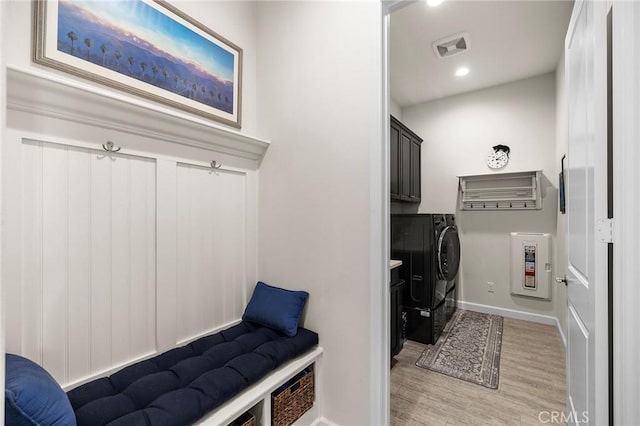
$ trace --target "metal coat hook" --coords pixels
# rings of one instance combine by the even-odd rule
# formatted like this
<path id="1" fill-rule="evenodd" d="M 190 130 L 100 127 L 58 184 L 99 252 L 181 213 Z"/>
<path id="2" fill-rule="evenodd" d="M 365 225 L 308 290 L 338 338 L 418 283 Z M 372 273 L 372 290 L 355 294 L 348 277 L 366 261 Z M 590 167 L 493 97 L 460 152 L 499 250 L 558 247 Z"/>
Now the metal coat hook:
<path id="1" fill-rule="evenodd" d="M 220 169 L 222 166 L 223 165 L 218 163 L 214 160 L 209 164 L 211 164 L 211 168 L 215 170 Z"/>
<path id="2" fill-rule="evenodd" d="M 108 141 L 106 144 L 102 144 L 102 146 L 105 151 L 112 152 L 117 152 L 121 150 L 121 147 L 114 148 L 115 145 L 114 144 L 112 141 Z"/>

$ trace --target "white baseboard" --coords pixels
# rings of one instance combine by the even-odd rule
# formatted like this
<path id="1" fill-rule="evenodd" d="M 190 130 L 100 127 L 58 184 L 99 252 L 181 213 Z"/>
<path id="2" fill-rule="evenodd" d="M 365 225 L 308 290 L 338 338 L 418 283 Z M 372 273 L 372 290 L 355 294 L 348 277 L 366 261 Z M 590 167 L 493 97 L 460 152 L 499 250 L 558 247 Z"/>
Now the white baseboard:
<path id="1" fill-rule="evenodd" d="M 550 325 L 556 325 L 558 322 L 556 317 L 516 310 L 468 302 L 458 301 L 457 306 L 462 309 L 474 311 L 483 313 L 500 315 L 506 317 Z"/>
<path id="2" fill-rule="evenodd" d="M 566 337 L 565 335 L 562 328 L 558 318 L 556 318 L 556 324 L 561 340 L 563 344 L 563 347 L 566 353 L 567 345 Z"/>
<path id="3" fill-rule="evenodd" d="M 319 417 L 319 418 L 315 420 L 312 424 L 312 426 L 338 426 L 337 424 L 331 421 L 324 417 Z"/>
<path id="4" fill-rule="evenodd" d="M 502 315 L 500 316 L 523 320 L 550 325 L 556 326 L 565 350 L 566 350 L 566 339 L 557 317 L 504 308 L 461 301 L 457 301 L 457 307 L 461 309 L 469 310 L 489 314 Z"/>

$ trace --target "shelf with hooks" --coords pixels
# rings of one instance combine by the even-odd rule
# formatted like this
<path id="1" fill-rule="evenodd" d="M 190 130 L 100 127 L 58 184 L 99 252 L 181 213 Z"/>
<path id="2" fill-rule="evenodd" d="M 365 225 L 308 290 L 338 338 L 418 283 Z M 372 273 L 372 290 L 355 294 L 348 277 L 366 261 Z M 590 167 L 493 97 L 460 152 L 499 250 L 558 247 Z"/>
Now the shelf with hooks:
<path id="1" fill-rule="evenodd" d="M 542 198 L 540 182 L 542 171 L 525 171 L 527 172 L 499 173 L 480 175 L 459 176 L 460 202 L 461 210 L 536 210 L 542 208 Z"/>

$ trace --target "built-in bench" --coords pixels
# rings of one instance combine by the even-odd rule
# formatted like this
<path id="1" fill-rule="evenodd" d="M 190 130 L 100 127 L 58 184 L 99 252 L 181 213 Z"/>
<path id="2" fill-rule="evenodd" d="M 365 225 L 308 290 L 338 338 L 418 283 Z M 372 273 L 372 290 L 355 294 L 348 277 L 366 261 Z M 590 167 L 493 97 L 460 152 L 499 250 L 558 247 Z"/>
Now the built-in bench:
<path id="1" fill-rule="evenodd" d="M 121 425 L 185 425 L 192 424 L 287 362 L 309 351 L 319 343 L 317 334 L 301 327 L 295 336 L 289 337 L 269 328 L 243 321 L 237 325 L 216 334 L 199 339 L 185 346 L 171 350 L 155 357 L 129 366 L 110 376 L 87 383 L 67 393 L 76 417 L 78 426 Z"/>
<path id="2" fill-rule="evenodd" d="M 322 353 L 316 333 L 297 326 L 302 306 L 297 311 L 295 321 L 280 321 L 270 310 L 287 311 L 287 302 L 299 304 L 290 293 L 296 293 L 303 307 L 307 295 L 303 292 L 289 292 L 259 283 L 241 321 L 234 326 L 126 367 L 112 375 L 94 380 L 69 391 L 66 396 L 52 377 L 37 364 L 16 355 L 7 355 L 7 375 L 5 395 L 7 424 L 63 425 L 72 424 L 97 426 L 102 425 L 154 425 L 227 424 L 249 409 L 255 412 L 262 425 L 270 425 L 270 404 L 266 403 L 270 397 L 271 392 L 306 367 L 316 362 Z M 283 297 L 284 304 L 274 300 L 274 294 Z M 277 322 L 265 327 L 264 322 L 270 323 L 275 318 Z M 258 318 L 265 313 L 268 319 L 264 321 Z"/>

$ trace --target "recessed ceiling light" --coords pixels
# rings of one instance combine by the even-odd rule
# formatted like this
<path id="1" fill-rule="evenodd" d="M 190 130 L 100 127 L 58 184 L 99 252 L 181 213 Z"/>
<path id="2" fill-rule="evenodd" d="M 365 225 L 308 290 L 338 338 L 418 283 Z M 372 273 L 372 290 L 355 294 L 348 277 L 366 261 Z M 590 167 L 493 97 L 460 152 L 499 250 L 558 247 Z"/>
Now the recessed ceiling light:
<path id="1" fill-rule="evenodd" d="M 441 4 L 444 0 L 427 0 L 427 2 L 428 6 L 433 7 L 435 7 Z"/>
<path id="2" fill-rule="evenodd" d="M 471 71 L 466 67 L 461 67 L 456 70 L 455 75 L 459 77 L 466 76 Z"/>

